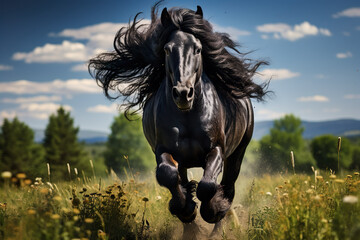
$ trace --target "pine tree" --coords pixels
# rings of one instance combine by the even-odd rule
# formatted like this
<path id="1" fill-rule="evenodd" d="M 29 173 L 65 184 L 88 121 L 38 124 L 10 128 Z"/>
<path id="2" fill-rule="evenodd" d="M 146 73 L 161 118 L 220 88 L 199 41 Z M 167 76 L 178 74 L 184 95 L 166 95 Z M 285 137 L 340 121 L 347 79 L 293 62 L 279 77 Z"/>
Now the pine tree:
<path id="1" fill-rule="evenodd" d="M 140 117 L 134 117 L 139 120 L 128 121 L 124 115 L 125 114 L 121 114 L 115 118 L 111 126 L 111 133 L 108 138 L 106 145 L 107 148 L 104 154 L 105 162 L 108 168 L 113 170 L 118 173 L 124 173 L 124 168 L 128 170 L 129 164 L 131 169 L 139 171 L 146 171 L 155 167 L 155 162 L 154 155 L 151 150 L 151 149 L 144 136 L 142 128 L 142 123 Z M 128 157 L 128 160 L 125 158 Z"/>
<path id="2" fill-rule="evenodd" d="M 15 117 L 12 122 L 5 118 L 1 128 L 0 139 L 0 172 L 5 171 L 10 171 L 14 173 L 18 173 L 21 172 L 26 173 L 28 177 L 39 177 L 43 175 L 46 170 L 46 166 L 43 158 L 44 156 L 44 152 L 42 148 L 39 144 L 34 143 L 34 134 L 33 130 L 24 123 L 20 121 Z"/>
<path id="3" fill-rule="evenodd" d="M 70 179 L 68 171 L 67 164 L 68 162 L 72 170 L 75 166 L 79 171 L 83 170 L 90 175 L 90 168 L 88 160 L 82 144 L 78 142 L 77 135 L 79 131 L 79 127 L 74 127 L 74 120 L 70 117 L 70 112 L 66 112 L 64 108 L 60 107 L 57 111 L 56 115 L 52 114 L 49 119 L 49 122 L 46 128 L 44 141 L 43 145 L 46 153 L 45 156 L 46 162 L 50 164 L 51 172 L 51 180 L 66 180 Z"/>

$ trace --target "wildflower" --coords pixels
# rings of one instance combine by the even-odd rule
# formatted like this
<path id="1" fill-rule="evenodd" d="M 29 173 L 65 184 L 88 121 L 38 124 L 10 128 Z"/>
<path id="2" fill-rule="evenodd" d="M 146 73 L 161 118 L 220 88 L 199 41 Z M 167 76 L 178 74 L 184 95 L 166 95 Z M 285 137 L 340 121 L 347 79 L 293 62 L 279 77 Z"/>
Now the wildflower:
<path id="1" fill-rule="evenodd" d="M 156 200 L 158 201 L 159 200 L 163 197 L 160 196 L 156 196 L 155 199 Z"/>
<path id="2" fill-rule="evenodd" d="M 323 180 L 323 177 L 321 176 L 316 176 L 316 179 L 321 180 Z"/>
<path id="3" fill-rule="evenodd" d="M 78 214 L 76 215 L 80 214 L 80 210 L 76 208 L 73 209 L 74 214 Z"/>
<path id="4" fill-rule="evenodd" d="M 288 193 L 283 193 L 283 197 L 287 198 L 288 197 Z"/>
<path id="5" fill-rule="evenodd" d="M 62 201 L 62 198 L 58 195 L 57 195 L 53 197 L 53 200 L 61 202 L 59 201 Z"/>
<path id="6" fill-rule="evenodd" d="M 312 189 L 308 189 L 306 192 L 306 193 L 311 194 L 313 193 L 313 190 Z"/>
<path id="7" fill-rule="evenodd" d="M 49 190 L 46 188 L 41 188 L 40 190 L 40 194 L 41 193 L 45 195 L 49 193 Z"/>
<path id="8" fill-rule="evenodd" d="M 56 214 L 54 214 L 50 217 L 55 220 L 56 220 L 60 219 L 60 215 Z"/>
<path id="9" fill-rule="evenodd" d="M 352 175 L 347 175 L 348 180 L 349 179 L 352 179 Z"/>
<path id="10" fill-rule="evenodd" d="M 354 172 L 354 175 L 358 176 L 359 174 L 359 172 Z"/>
<path id="11" fill-rule="evenodd" d="M 85 223 L 86 223 L 90 224 L 94 222 L 95 221 L 91 218 L 86 218 L 84 219 Z"/>
<path id="12" fill-rule="evenodd" d="M 270 192 L 266 192 L 267 197 L 268 196 L 272 196 L 272 193 Z"/>
<path id="13" fill-rule="evenodd" d="M 104 239 L 106 237 L 106 233 L 101 230 L 98 230 L 98 236 L 100 239 Z"/>
<path id="14" fill-rule="evenodd" d="M 28 215 L 35 215 L 36 213 L 37 212 L 33 209 L 30 209 L 27 211 Z"/>
<path id="15" fill-rule="evenodd" d="M 321 220 L 322 223 L 328 223 L 328 220 L 323 218 Z"/>
<path id="16" fill-rule="evenodd" d="M 29 179 L 25 179 L 24 182 L 25 185 L 29 185 L 33 182 Z"/>
<path id="17" fill-rule="evenodd" d="M 336 179 L 335 182 L 338 183 L 343 183 L 346 182 L 342 179 Z"/>
<path id="18" fill-rule="evenodd" d="M 16 174 L 16 177 L 19 179 L 25 179 L 26 178 L 26 174 L 24 173 L 20 173 Z"/>
<path id="19" fill-rule="evenodd" d="M 317 201 L 320 201 L 321 199 L 322 198 L 318 195 L 316 195 L 313 199 Z"/>
<path id="20" fill-rule="evenodd" d="M 5 179 L 10 179 L 12 177 L 12 173 L 8 171 L 5 171 L 1 173 L 1 177 Z"/>
<path id="21" fill-rule="evenodd" d="M 344 196 L 343 201 L 345 203 L 354 204 L 358 202 L 358 198 L 357 196 L 349 195 L 348 196 Z"/>

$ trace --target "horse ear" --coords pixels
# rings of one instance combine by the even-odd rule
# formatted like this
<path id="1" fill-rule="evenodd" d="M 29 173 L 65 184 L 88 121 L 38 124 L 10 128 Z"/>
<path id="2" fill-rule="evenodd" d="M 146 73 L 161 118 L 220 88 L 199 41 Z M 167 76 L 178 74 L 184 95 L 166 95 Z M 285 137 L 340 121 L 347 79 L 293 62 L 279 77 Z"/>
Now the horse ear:
<path id="1" fill-rule="evenodd" d="M 161 14 L 161 22 L 164 27 L 166 27 L 170 25 L 172 21 L 170 16 L 167 10 L 167 8 L 164 8 Z"/>
<path id="2" fill-rule="evenodd" d="M 197 10 L 195 14 L 202 16 L 200 17 L 203 18 L 203 13 L 202 9 L 198 4 L 197 6 Z"/>

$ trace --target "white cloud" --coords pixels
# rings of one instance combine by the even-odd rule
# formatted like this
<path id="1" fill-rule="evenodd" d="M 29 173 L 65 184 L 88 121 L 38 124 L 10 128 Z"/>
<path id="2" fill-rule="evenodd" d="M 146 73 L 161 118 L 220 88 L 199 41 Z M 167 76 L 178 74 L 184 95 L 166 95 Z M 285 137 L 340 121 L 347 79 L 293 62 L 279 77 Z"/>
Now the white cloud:
<path id="1" fill-rule="evenodd" d="M 294 26 L 293 27 L 287 24 L 283 23 L 273 23 L 257 26 L 257 31 L 264 33 L 271 34 L 273 38 L 278 39 L 285 39 L 290 41 L 294 41 L 298 40 L 307 36 L 314 36 L 319 35 L 330 36 L 332 35 L 330 31 L 330 30 L 323 28 L 318 28 L 317 26 L 313 25 L 306 21 L 302 23 Z M 265 34 L 265 35 L 260 36 L 264 39 L 268 39 L 270 37 L 269 36 Z"/>
<path id="2" fill-rule="evenodd" d="M 72 67 L 71 70 L 75 72 L 79 72 L 86 71 L 84 72 L 88 71 L 88 64 L 86 63 L 82 63 L 84 64 L 79 64 Z"/>
<path id="3" fill-rule="evenodd" d="M 237 28 L 231 27 L 226 27 L 215 24 L 212 24 L 214 28 L 214 31 L 219 32 L 221 32 L 226 33 L 230 35 L 231 39 L 237 40 L 242 36 L 247 36 L 252 34 L 249 31 L 243 30 Z"/>
<path id="4" fill-rule="evenodd" d="M 9 118 L 13 118 L 16 116 L 23 119 L 26 118 L 31 118 L 43 120 L 48 119 L 50 115 L 56 112 L 61 105 L 66 111 L 72 111 L 73 109 L 71 106 L 67 105 L 62 105 L 55 103 L 50 102 L 46 103 L 34 103 L 28 102 L 30 103 L 20 103 L 19 107 L 15 109 L 9 110 L 5 110 L 1 112 L 0 113 L 0 119 Z"/>
<path id="5" fill-rule="evenodd" d="M 49 82 L 35 82 L 24 80 L 15 81 L 11 82 L 4 82 L 0 83 L 0 93 L 27 94 L 39 94 L 43 93 L 52 94 L 62 94 L 67 95 L 77 93 L 101 93 L 101 88 L 97 85 L 95 80 L 91 79 L 70 79 L 68 80 L 56 80 Z"/>
<path id="6" fill-rule="evenodd" d="M 261 79 L 262 80 L 270 80 L 268 79 L 277 80 L 281 80 L 288 79 L 296 77 L 300 75 L 301 74 L 297 72 L 293 72 L 287 69 L 267 69 L 260 71 L 257 77 Z"/>
<path id="7" fill-rule="evenodd" d="M 43 46 L 37 47 L 29 53 L 20 52 L 13 54 L 13 60 L 23 60 L 28 63 L 51 63 L 79 62 L 86 61 L 92 57 L 102 52 L 113 49 L 113 42 L 115 35 L 120 28 L 128 26 L 128 23 L 113 23 L 107 22 L 83 27 L 76 29 L 65 29 L 59 33 L 51 33 L 50 36 L 55 37 L 61 37 L 70 38 L 74 40 L 85 40 L 85 43 L 75 42 L 65 40 L 60 44 L 54 44 L 48 43 Z M 145 24 L 149 24 L 150 20 L 145 19 L 140 23 Z M 78 71 L 81 67 L 75 67 L 72 71 Z"/>
<path id="8" fill-rule="evenodd" d="M 280 118 L 286 115 L 284 114 L 286 113 L 278 112 L 266 109 L 259 109 L 255 111 L 255 115 L 256 115 L 258 119 L 265 120 L 271 120 Z"/>
<path id="9" fill-rule="evenodd" d="M 349 8 L 342 11 L 333 15 L 334 18 L 345 17 L 360 17 L 360 8 L 355 7 L 353 8 Z"/>
<path id="10" fill-rule="evenodd" d="M 14 99 L 10 98 L 6 98 L 2 100 L 2 102 L 7 103 L 15 103 L 17 104 L 35 102 L 54 102 L 61 101 L 63 97 L 54 95 L 55 96 L 46 96 L 40 95 L 42 96 L 26 97 L 16 98 Z"/>
<path id="11" fill-rule="evenodd" d="M 342 59 L 348 58 L 352 57 L 352 53 L 348 51 L 344 53 L 337 53 L 336 56 L 337 58 Z"/>
<path id="12" fill-rule="evenodd" d="M 20 115 L 33 118 L 40 119 L 47 119 L 51 114 L 56 112 L 59 108 L 61 106 L 67 111 L 71 111 L 73 110 L 71 106 L 67 105 L 62 105 L 54 103 L 22 103 L 24 104 L 20 104 L 19 110 L 20 108 L 21 113 Z"/>
<path id="13" fill-rule="evenodd" d="M 110 105 L 95 105 L 97 106 L 90 107 L 86 110 L 89 112 L 98 113 L 107 113 L 114 114 L 118 113 L 120 109 L 118 104 L 114 103 Z"/>
<path id="14" fill-rule="evenodd" d="M 317 74 L 316 73 L 315 78 L 320 79 L 325 79 L 328 77 L 326 75 L 322 74 Z"/>
<path id="15" fill-rule="evenodd" d="M 35 63 L 33 62 L 42 63 L 50 63 L 59 62 L 63 63 L 70 62 L 75 62 L 84 61 L 88 60 L 89 56 L 85 45 L 81 43 L 68 41 L 64 40 L 61 44 L 50 44 L 48 43 L 41 47 L 37 47 L 32 51 L 28 53 L 18 52 L 13 55 L 13 60 L 23 60 L 27 63 Z"/>
<path id="16" fill-rule="evenodd" d="M 6 71 L 13 70 L 13 67 L 8 65 L 1 65 L 0 63 L 0 71 Z"/>
<path id="17" fill-rule="evenodd" d="M 330 100 L 327 97 L 319 95 L 315 95 L 313 96 L 301 97 L 297 99 L 297 101 L 302 102 L 327 102 Z"/>
<path id="18" fill-rule="evenodd" d="M 360 99 L 360 94 L 348 94 L 343 97 L 346 99 Z"/>
<path id="19" fill-rule="evenodd" d="M 13 110 L 3 110 L 5 111 L 1 111 L 0 114 L 0 124 L 2 124 L 3 120 L 3 119 L 7 118 L 8 119 L 12 119 L 17 116 L 16 112 Z"/>

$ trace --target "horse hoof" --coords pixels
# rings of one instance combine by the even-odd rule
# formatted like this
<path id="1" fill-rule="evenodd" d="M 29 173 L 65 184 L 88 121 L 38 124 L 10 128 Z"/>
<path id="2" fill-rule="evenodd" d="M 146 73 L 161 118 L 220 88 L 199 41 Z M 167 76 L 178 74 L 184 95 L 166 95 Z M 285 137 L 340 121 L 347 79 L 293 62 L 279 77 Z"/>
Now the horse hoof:
<path id="1" fill-rule="evenodd" d="M 206 222 L 211 223 L 216 223 L 223 219 L 226 214 L 230 208 L 231 207 L 231 203 L 228 199 L 223 197 L 223 191 L 219 190 L 210 201 L 202 202 L 200 209 L 200 213 L 202 217 Z"/>
<path id="2" fill-rule="evenodd" d="M 218 185 L 214 182 L 200 181 L 197 188 L 197 198 L 201 201 L 208 201 L 213 198 L 213 197 L 217 191 Z"/>
<path id="3" fill-rule="evenodd" d="M 179 219 L 180 220 L 184 223 L 189 223 L 194 221 L 196 217 L 197 213 L 197 208 L 196 203 L 193 211 L 193 212 L 188 215 L 186 214 L 180 214 L 176 215 Z"/>

